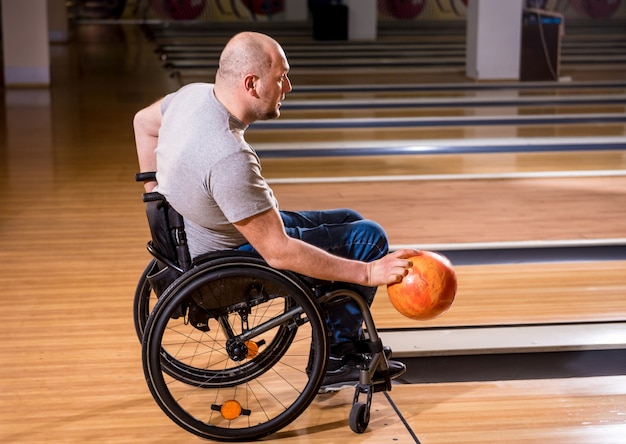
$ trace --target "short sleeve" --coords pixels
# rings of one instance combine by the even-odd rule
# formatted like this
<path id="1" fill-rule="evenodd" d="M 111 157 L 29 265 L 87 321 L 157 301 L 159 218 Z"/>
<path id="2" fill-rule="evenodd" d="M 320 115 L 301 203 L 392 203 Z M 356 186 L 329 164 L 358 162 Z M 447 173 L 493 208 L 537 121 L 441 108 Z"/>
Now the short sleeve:
<path id="1" fill-rule="evenodd" d="M 272 190 L 262 176 L 259 161 L 253 152 L 239 151 L 225 157 L 215 164 L 207 180 L 207 190 L 230 223 L 235 223 L 270 209 L 276 205 Z"/>

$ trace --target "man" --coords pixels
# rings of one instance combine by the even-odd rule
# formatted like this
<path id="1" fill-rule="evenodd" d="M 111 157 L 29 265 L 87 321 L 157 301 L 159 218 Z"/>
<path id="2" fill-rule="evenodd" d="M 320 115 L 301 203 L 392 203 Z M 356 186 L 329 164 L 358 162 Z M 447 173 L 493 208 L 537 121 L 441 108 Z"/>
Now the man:
<path id="1" fill-rule="evenodd" d="M 259 158 L 243 137 L 245 129 L 254 121 L 279 118 L 281 102 L 292 88 L 288 77 L 289 65 L 281 46 L 269 36 L 260 33 L 244 32 L 234 36 L 223 49 L 214 85 L 203 83 L 190 84 L 138 112 L 133 120 L 140 171 L 157 171 L 157 181 L 144 184 L 147 192 L 157 188 L 184 218 L 190 251 L 193 257 L 210 251 L 237 249 L 258 252 L 271 267 L 289 270 L 331 285 L 349 285 L 371 304 L 377 287 L 401 280 L 411 266 L 407 258 L 415 254 L 411 249 L 387 254 L 388 241 L 380 225 L 364 219 L 356 212 L 344 209 L 325 211 L 295 212 L 280 211 L 271 189 L 262 176 Z M 323 384 L 328 389 L 358 382 L 357 355 L 352 345 L 362 334 L 362 317 L 353 302 L 344 301 L 329 311 L 327 322 L 331 335 L 331 359 L 327 376 Z M 393 378 L 405 373 L 403 364 L 390 361 L 390 372 Z"/>

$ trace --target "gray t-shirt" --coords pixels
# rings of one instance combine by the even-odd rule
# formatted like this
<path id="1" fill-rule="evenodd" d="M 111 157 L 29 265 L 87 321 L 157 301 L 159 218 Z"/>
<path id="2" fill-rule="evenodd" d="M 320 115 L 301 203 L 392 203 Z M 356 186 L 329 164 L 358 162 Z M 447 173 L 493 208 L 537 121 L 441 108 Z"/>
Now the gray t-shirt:
<path id="1" fill-rule="evenodd" d="M 192 83 L 165 97 L 162 104 L 162 120 L 156 152 L 158 189 L 184 218 L 189 246 L 192 257 L 208 252 L 235 248 L 247 242 L 232 224 L 277 206 L 273 193 L 261 174 L 260 162 L 256 153 L 244 140 L 245 125 L 231 115 L 215 97 L 212 84 Z"/>

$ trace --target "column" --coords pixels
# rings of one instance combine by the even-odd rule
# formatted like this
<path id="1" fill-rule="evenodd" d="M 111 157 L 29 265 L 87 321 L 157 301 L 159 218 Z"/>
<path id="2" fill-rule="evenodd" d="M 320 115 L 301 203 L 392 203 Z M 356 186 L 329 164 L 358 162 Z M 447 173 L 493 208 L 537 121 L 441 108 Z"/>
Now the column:
<path id="1" fill-rule="evenodd" d="M 47 0 L 2 0 L 2 19 L 4 70 L 5 85 L 9 87 L 14 86 L 48 86 L 50 82 L 50 67 Z"/>
<path id="2" fill-rule="evenodd" d="M 297 21 L 306 21 L 309 17 L 307 0 L 285 0 L 285 20 L 290 22 Z"/>
<path id="3" fill-rule="evenodd" d="M 523 0 L 468 0 L 467 19 L 466 75 L 477 80 L 518 80 L 520 68 L 521 30 Z"/>
<path id="4" fill-rule="evenodd" d="M 377 8 L 377 0 L 345 0 L 349 9 L 348 14 L 348 40 L 364 40 L 375 41 L 377 38 L 377 23 L 378 19 Z"/>

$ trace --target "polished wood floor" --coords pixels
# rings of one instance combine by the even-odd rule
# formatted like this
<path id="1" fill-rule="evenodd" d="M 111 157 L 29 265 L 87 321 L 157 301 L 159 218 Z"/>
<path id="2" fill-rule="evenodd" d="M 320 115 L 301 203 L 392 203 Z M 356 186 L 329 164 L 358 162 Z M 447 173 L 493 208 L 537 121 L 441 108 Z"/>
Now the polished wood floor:
<path id="1" fill-rule="evenodd" d="M 135 284 L 149 257 L 144 247 L 148 237 L 140 186 L 132 181 L 136 168 L 131 121 L 135 111 L 180 85 L 181 78 L 169 76 L 143 33 L 136 27 L 84 26 L 77 28 L 73 44 L 52 46 L 52 88 L 3 90 L 0 178 L 0 353 L 0 441 L 9 443 L 34 442 L 67 443 L 102 442 L 153 443 L 201 441 L 176 426 L 159 410 L 146 387 L 131 312 Z M 624 246 L 626 221 L 625 123 L 596 121 L 584 124 L 460 126 L 364 130 L 250 130 L 249 137 L 262 155 L 264 169 L 284 209 L 352 206 L 386 227 L 393 244 L 440 246 L 479 243 L 484 245 L 532 242 L 607 242 Z M 586 378 L 396 385 L 388 395 L 375 394 L 370 426 L 364 435 L 354 435 L 347 424 L 352 391 L 318 397 L 303 416 L 268 441 L 305 443 L 360 442 L 484 443 L 489 442 L 620 443 L 625 435 L 626 376 Z M 481 328 L 487 336 L 494 326 L 612 325 L 618 336 L 609 347 L 623 348 L 626 311 L 626 260 L 577 261 L 458 265 L 459 293 L 451 310 L 436 320 L 416 323 L 394 313 L 382 288 L 372 310 L 379 329 L 389 332 L 452 331 L 461 328 Z M 589 142 L 589 149 L 566 150 L 394 155 L 319 154 L 316 149 L 374 144 L 404 146 L 425 140 L 448 147 L 454 143 L 514 140 Z M 555 105 L 529 110 L 527 105 L 485 108 L 458 105 L 448 115 L 624 114 L 623 103 L 574 110 Z M 622 71 L 571 71 L 573 81 L 626 81 Z M 290 144 L 313 148 L 307 156 L 265 156 L 263 152 Z M 295 73 L 293 79 L 319 81 L 323 84 L 349 84 L 355 78 Z M 417 73 L 406 82 L 439 82 L 445 77 Z M 284 119 L 325 117 L 319 111 L 290 115 L 286 108 Z M 613 95 L 625 95 L 626 86 L 608 91 Z M 609 139 L 613 145 L 596 150 L 592 147 Z M 358 111 L 369 118 L 380 118 L 375 112 Z M 321 95 L 311 94 L 298 100 L 318 100 Z M 584 343 L 573 335 L 569 347 Z M 452 82 L 468 82 L 456 73 Z M 445 354 L 445 340 L 437 348 Z M 343 117 L 356 117 L 350 110 Z"/>

